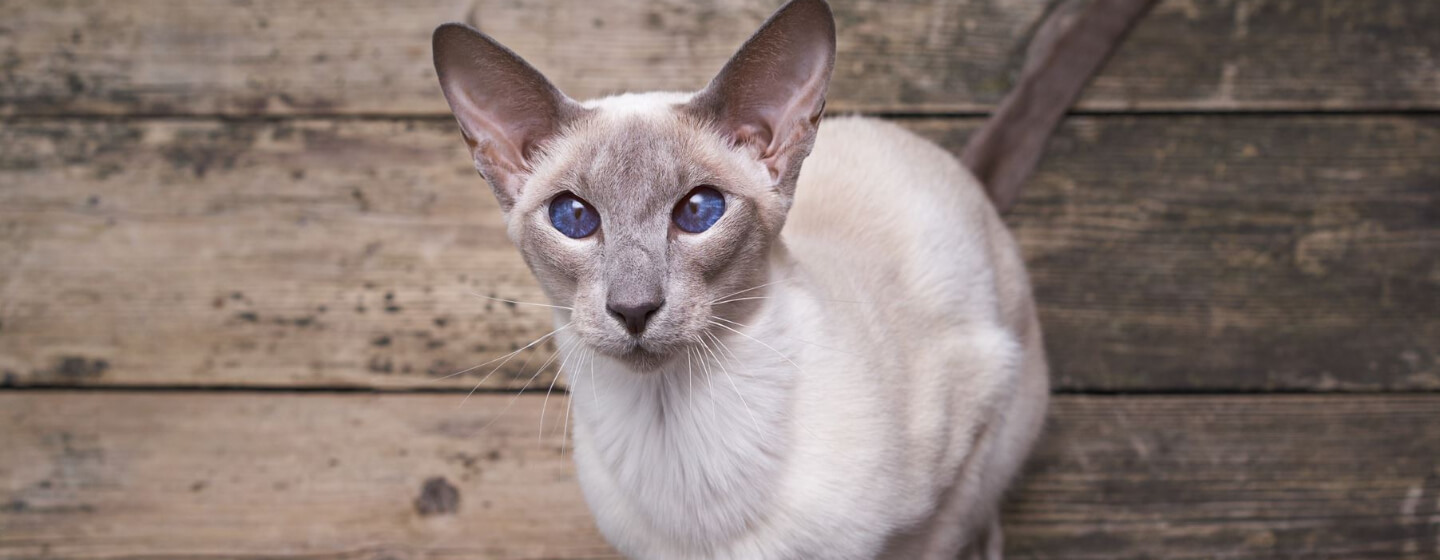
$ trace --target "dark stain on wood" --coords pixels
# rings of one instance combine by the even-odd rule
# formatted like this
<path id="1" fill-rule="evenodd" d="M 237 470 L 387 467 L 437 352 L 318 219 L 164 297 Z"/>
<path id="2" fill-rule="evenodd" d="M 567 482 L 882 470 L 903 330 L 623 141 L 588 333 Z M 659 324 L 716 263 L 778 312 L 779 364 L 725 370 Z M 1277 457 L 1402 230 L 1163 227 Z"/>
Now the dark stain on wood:
<path id="1" fill-rule="evenodd" d="M 460 492 L 443 477 L 433 477 L 428 479 L 423 483 L 420 495 L 414 500 L 414 509 L 422 517 L 453 514 L 458 511 L 460 503 Z"/>
<path id="2" fill-rule="evenodd" d="M 388 375 L 394 373 L 394 364 L 392 359 L 379 357 L 372 357 L 368 363 L 367 368 L 371 373 L 377 374 Z"/>
<path id="3" fill-rule="evenodd" d="M 162 149 L 162 153 L 176 170 L 189 170 L 198 179 L 202 179 L 214 168 L 228 170 L 233 169 L 240 154 L 248 150 L 255 143 L 255 125 L 237 124 L 206 131 L 198 130 L 181 132 L 175 140 Z"/>
<path id="4" fill-rule="evenodd" d="M 360 212 L 369 212 L 370 208 L 370 204 L 362 190 L 358 188 L 354 188 L 351 192 L 351 196 L 355 201 Z"/>
<path id="5" fill-rule="evenodd" d="M 34 371 L 33 375 L 37 381 L 70 384 L 78 384 L 100 380 L 110 368 L 109 360 L 97 358 L 90 358 L 83 356 L 70 355 L 56 358 L 51 368 Z"/>
<path id="6" fill-rule="evenodd" d="M 426 375 L 433 378 L 439 378 L 449 376 L 457 373 L 464 368 L 457 367 L 454 363 L 441 359 L 437 359 L 428 366 L 425 371 Z M 465 373 L 472 374 L 477 370 L 473 370 Z"/>
<path id="7" fill-rule="evenodd" d="M 103 359 L 88 359 L 78 356 L 66 356 L 61 359 L 59 364 L 55 369 L 55 373 L 60 377 L 73 380 L 90 379 L 101 377 L 109 368 L 109 363 Z"/>
<path id="8" fill-rule="evenodd" d="M 43 505 L 33 504 L 25 500 L 16 499 L 0 505 L 0 513 L 7 514 L 25 514 L 55 516 L 69 516 L 95 513 L 96 509 L 92 504 L 85 503 L 75 504 L 63 504 Z"/>

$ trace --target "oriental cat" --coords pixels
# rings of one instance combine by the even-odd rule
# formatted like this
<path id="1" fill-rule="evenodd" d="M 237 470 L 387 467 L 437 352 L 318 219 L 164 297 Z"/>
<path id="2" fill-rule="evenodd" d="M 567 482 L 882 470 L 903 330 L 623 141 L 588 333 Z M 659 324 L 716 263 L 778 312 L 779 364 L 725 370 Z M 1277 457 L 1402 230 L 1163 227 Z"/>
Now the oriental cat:
<path id="1" fill-rule="evenodd" d="M 1040 431 L 1048 399 L 1047 365 L 1029 283 L 1019 251 L 983 187 L 952 154 L 894 124 L 864 117 L 821 117 L 836 54 L 836 29 L 829 6 L 821 0 L 793 0 L 775 13 L 702 90 L 694 93 L 642 93 L 573 101 L 520 57 L 472 27 L 449 23 L 434 31 L 434 60 L 441 84 L 477 168 L 498 199 L 511 238 L 554 306 L 555 341 L 580 355 L 563 366 L 572 393 L 574 454 L 581 488 L 601 533 L 624 555 L 648 559 L 748 559 L 997 558 L 1001 554 L 997 504 Z"/>

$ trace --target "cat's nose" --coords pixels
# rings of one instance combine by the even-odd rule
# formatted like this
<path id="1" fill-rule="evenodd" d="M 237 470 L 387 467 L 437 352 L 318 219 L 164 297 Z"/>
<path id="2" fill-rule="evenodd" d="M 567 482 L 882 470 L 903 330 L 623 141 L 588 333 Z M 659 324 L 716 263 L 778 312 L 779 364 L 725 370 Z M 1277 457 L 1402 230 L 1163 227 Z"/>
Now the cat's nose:
<path id="1" fill-rule="evenodd" d="M 656 298 L 642 300 L 638 302 L 607 301 L 607 309 L 611 315 L 623 323 L 631 334 L 637 336 L 643 332 L 649 320 L 664 303 L 664 298 Z"/>

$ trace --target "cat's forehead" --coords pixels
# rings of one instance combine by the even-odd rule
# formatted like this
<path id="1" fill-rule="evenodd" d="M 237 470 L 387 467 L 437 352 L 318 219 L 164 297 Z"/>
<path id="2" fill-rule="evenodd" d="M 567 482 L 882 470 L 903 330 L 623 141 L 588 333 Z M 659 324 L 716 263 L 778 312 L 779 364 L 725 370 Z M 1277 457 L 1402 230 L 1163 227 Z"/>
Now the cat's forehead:
<path id="1" fill-rule="evenodd" d="M 544 162 L 537 167 L 536 184 L 549 185 L 530 196 L 537 206 L 558 190 L 571 190 L 617 219 L 647 219 L 668 214 L 668 209 L 682 195 L 699 184 L 725 185 L 734 190 L 765 183 L 764 165 L 734 148 L 711 124 L 698 118 L 684 109 L 693 94 L 660 92 L 656 93 L 627 94 L 584 102 L 587 112 L 547 147 Z"/>
<path id="2" fill-rule="evenodd" d="M 611 116 L 658 114 L 689 101 L 695 94 L 682 92 L 645 92 L 643 93 L 629 93 L 589 100 L 582 103 L 584 107 L 598 111 Z"/>
<path id="3" fill-rule="evenodd" d="M 690 98 L 689 94 L 648 93 L 623 95 L 587 102 L 585 107 L 593 109 L 586 120 L 567 135 L 564 157 L 572 179 L 580 181 L 593 189 L 611 188 L 661 190 L 673 186 L 677 188 L 690 181 L 701 180 L 715 162 L 716 151 L 724 149 L 716 137 L 681 111 L 680 106 Z"/>

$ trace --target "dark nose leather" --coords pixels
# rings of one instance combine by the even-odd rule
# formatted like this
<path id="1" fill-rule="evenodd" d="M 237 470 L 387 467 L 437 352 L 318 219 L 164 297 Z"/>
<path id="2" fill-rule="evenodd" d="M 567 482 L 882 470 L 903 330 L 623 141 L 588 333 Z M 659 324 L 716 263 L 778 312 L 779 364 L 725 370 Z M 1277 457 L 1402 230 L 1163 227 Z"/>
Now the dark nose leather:
<path id="1" fill-rule="evenodd" d="M 637 336 L 643 332 L 649 320 L 664 303 L 664 299 L 657 298 L 653 299 L 647 299 L 637 302 L 611 301 L 607 303 L 607 309 L 611 315 L 622 322 L 630 333 Z"/>

